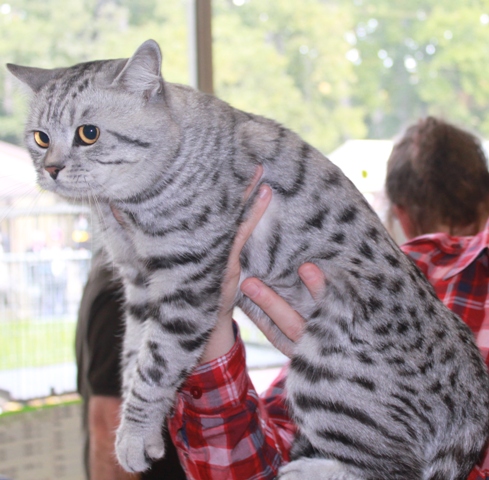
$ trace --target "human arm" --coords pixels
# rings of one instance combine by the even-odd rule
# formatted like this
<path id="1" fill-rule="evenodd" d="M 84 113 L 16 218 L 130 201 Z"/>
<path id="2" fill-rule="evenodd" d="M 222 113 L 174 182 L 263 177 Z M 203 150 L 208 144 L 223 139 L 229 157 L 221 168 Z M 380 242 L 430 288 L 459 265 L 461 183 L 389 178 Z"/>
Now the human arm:
<path id="1" fill-rule="evenodd" d="M 265 185 L 255 204 L 249 220 L 242 225 L 230 256 L 223 292 L 223 300 L 217 328 L 211 337 L 200 366 L 190 376 L 178 395 L 174 415 L 169 420 L 169 430 L 189 479 L 201 478 L 235 480 L 246 478 L 265 479 L 275 478 L 281 464 L 289 460 L 289 453 L 296 429 L 288 416 L 285 403 L 284 386 L 285 377 L 284 371 L 267 391 L 264 399 L 258 396 L 246 371 L 244 346 L 239 336 L 233 329 L 232 310 L 240 275 L 239 256 L 242 247 L 258 222 L 270 201 L 271 191 Z M 272 291 L 256 280 L 257 294 L 249 296 L 270 315 L 291 339 L 298 340 L 304 322 L 298 314 Z M 310 269 L 304 266 L 300 271 L 305 280 Z M 254 278 L 242 284 L 254 283 Z M 324 276 L 320 286 L 324 288 Z"/>
<path id="2" fill-rule="evenodd" d="M 202 478 L 236 480 L 244 478 L 268 479 L 275 478 L 278 468 L 288 453 L 293 436 L 293 426 L 287 417 L 283 421 L 282 436 L 275 428 L 263 403 L 256 393 L 246 370 L 244 346 L 232 320 L 233 307 L 240 276 L 240 252 L 271 200 L 271 189 L 267 186 L 262 186 L 247 220 L 239 230 L 232 249 L 223 285 L 221 307 L 216 327 L 208 343 L 200 364 L 188 379 L 178 395 L 174 415 L 169 421 L 169 430 L 188 477 L 194 479 Z M 280 411 L 284 413 L 283 397 L 277 394 L 277 402 L 281 407 Z M 249 190 L 253 188 L 262 174 L 259 170 Z"/>
<path id="3" fill-rule="evenodd" d="M 296 429 L 287 412 L 284 392 L 285 368 L 261 398 L 257 394 L 246 370 L 244 346 L 238 334 L 237 338 L 230 351 L 224 355 L 199 366 L 189 378 L 178 396 L 174 415 L 169 422 L 169 429 L 189 479 L 201 478 L 235 480 L 245 478 L 274 479 L 281 464 L 289 460 L 289 453 Z M 275 320 L 290 338 L 298 339 L 304 321 L 288 304 L 260 281 L 251 278 L 247 284 L 256 282 L 257 291 L 251 298 Z M 300 275 L 313 296 L 324 288 L 324 277 L 321 271 L 311 263 L 300 267 Z"/>
<path id="4" fill-rule="evenodd" d="M 125 472 L 116 460 L 114 448 L 116 430 L 119 424 L 119 414 L 121 403 L 121 399 L 117 397 L 98 395 L 92 395 L 88 401 L 88 425 L 90 441 L 89 450 L 90 480 L 137 480 L 139 475 Z"/>
<path id="5" fill-rule="evenodd" d="M 86 357 L 80 374 L 86 376 L 83 380 L 90 394 L 85 396 L 87 415 L 88 445 L 88 467 L 91 480 L 137 480 L 139 475 L 128 474 L 118 464 L 114 451 L 115 432 L 119 424 L 119 414 L 121 402 L 120 395 L 120 352 L 123 329 L 123 306 L 119 283 L 113 278 L 113 274 L 100 259 L 95 258 L 93 270 L 85 290 L 84 301 L 88 312 L 86 316 L 85 351 Z"/>
<path id="6" fill-rule="evenodd" d="M 240 254 L 243 247 L 261 218 L 269 204 L 271 200 L 272 193 L 270 187 L 266 185 L 262 185 L 260 189 L 256 200 L 252 208 L 248 219 L 240 227 L 238 231 L 231 250 L 224 280 L 221 298 L 221 305 L 216 326 L 207 344 L 203 355 L 201 359 L 201 363 L 205 363 L 226 354 L 232 347 L 235 342 L 235 338 L 232 318 L 234 303 L 238 287 L 240 276 Z M 259 167 L 250 185 L 245 193 L 244 202 L 248 199 L 262 175 L 262 167 Z"/>
<path id="7" fill-rule="evenodd" d="M 216 327 L 207 344 L 201 363 L 205 363 L 226 354 L 234 344 L 235 338 L 232 320 L 233 307 L 240 276 L 240 252 L 264 213 L 270 202 L 272 193 L 270 187 L 263 185 L 260 190 L 249 219 L 243 224 L 239 230 L 231 251 L 227 269 L 222 297 L 222 305 Z M 282 298 L 257 278 L 248 278 L 243 281 L 240 288 L 242 292 L 262 309 L 274 322 L 288 338 L 295 342 L 300 338 L 304 324 L 304 319 Z M 322 271 L 315 265 L 311 263 L 305 263 L 299 267 L 298 274 L 313 297 L 319 295 L 325 287 L 325 277 Z M 245 199 L 260 177 L 262 171 L 259 170 L 248 190 Z"/>
<path id="8" fill-rule="evenodd" d="M 240 480 L 250 478 L 258 480 L 270 480 L 276 477 L 280 465 L 287 460 L 295 431 L 295 427 L 287 416 L 283 393 L 283 383 L 277 386 L 274 397 L 268 403 L 259 397 L 254 388 L 246 369 L 244 345 L 238 334 L 235 343 L 229 352 L 222 356 L 198 367 L 180 390 L 175 406 L 175 412 L 168 422 L 169 431 L 178 452 L 182 464 L 189 480 L 205 478 L 212 480 Z"/>

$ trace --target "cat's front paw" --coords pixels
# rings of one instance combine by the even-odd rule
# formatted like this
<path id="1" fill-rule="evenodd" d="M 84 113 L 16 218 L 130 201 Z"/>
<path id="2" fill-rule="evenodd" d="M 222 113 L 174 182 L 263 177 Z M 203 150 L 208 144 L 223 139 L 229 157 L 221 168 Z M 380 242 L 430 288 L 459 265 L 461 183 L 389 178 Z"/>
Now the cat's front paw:
<path id="1" fill-rule="evenodd" d="M 141 472 L 146 470 L 151 466 L 152 462 L 163 457 L 165 452 L 164 440 L 161 432 L 161 428 L 144 429 L 139 425 L 134 425 L 129 422 L 123 420 L 117 432 L 116 445 L 116 455 L 121 466 L 128 472 Z"/>

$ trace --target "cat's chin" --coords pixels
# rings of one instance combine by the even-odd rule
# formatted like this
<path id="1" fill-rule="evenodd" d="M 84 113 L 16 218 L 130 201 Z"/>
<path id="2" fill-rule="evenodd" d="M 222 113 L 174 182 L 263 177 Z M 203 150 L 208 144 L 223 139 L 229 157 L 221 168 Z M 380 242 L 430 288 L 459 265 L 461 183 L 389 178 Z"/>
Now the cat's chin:
<path id="1" fill-rule="evenodd" d="M 88 195 L 87 190 L 83 191 L 67 187 L 57 185 L 53 187 L 53 185 L 43 185 L 41 182 L 39 185 L 43 191 L 44 190 L 49 191 L 69 201 L 74 202 L 88 202 L 99 201 L 98 195 L 91 192 Z"/>

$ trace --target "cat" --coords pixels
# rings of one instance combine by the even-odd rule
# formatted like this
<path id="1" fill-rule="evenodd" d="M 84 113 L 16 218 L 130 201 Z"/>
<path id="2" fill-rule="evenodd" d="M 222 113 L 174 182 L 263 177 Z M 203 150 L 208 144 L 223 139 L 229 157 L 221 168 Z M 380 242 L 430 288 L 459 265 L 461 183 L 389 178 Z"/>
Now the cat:
<path id="1" fill-rule="evenodd" d="M 334 164 L 294 133 L 274 121 L 233 108 L 217 98 L 178 84 L 165 83 L 161 75 L 161 52 L 157 43 L 149 39 L 128 59 L 97 61 L 51 70 L 9 65 L 10 71 L 33 91 L 25 138 L 41 187 L 73 200 L 90 201 L 104 228 L 105 245 L 124 282 L 127 318 L 123 357 L 124 400 L 116 444 L 117 458 L 127 471 L 142 471 L 165 453 L 160 429 L 171 410 L 177 391 L 198 361 L 216 322 L 223 276 L 233 241 L 255 198 L 258 186 L 245 204 L 242 200 L 259 164 L 264 168 L 259 184 L 267 183 L 273 189 L 273 200 L 241 253 L 242 277 L 258 276 L 291 304 L 307 320 L 303 336 L 296 345 L 286 338 L 263 312 L 240 293 L 236 302 L 261 328 L 272 332 L 276 346 L 292 357 L 287 383 L 287 401 L 299 431 L 292 452 L 292 461 L 279 469 L 282 480 L 465 479 L 484 447 L 489 429 L 489 378 L 469 328 L 438 300 L 431 286 L 413 263 L 400 251 L 362 195 Z M 323 297 L 314 303 L 297 274 L 298 265 L 312 261 L 326 273 L 327 287 Z"/>

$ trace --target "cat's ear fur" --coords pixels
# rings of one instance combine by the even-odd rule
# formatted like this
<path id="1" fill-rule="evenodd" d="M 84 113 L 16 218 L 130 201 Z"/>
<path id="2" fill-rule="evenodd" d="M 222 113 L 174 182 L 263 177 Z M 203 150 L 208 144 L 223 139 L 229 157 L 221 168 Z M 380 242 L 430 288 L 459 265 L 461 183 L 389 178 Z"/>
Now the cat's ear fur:
<path id="1" fill-rule="evenodd" d="M 17 78 L 29 87 L 35 93 L 36 93 L 51 80 L 59 77 L 65 69 L 46 69 L 22 66 L 13 64 L 7 64 L 8 70 Z"/>
<path id="2" fill-rule="evenodd" d="M 112 85 L 119 85 L 133 93 L 141 93 L 148 99 L 162 91 L 164 83 L 161 74 L 162 55 L 158 44 L 153 40 L 148 40 L 141 45 L 134 54 L 127 62 L 124 68 L 114 81 Z"/>

